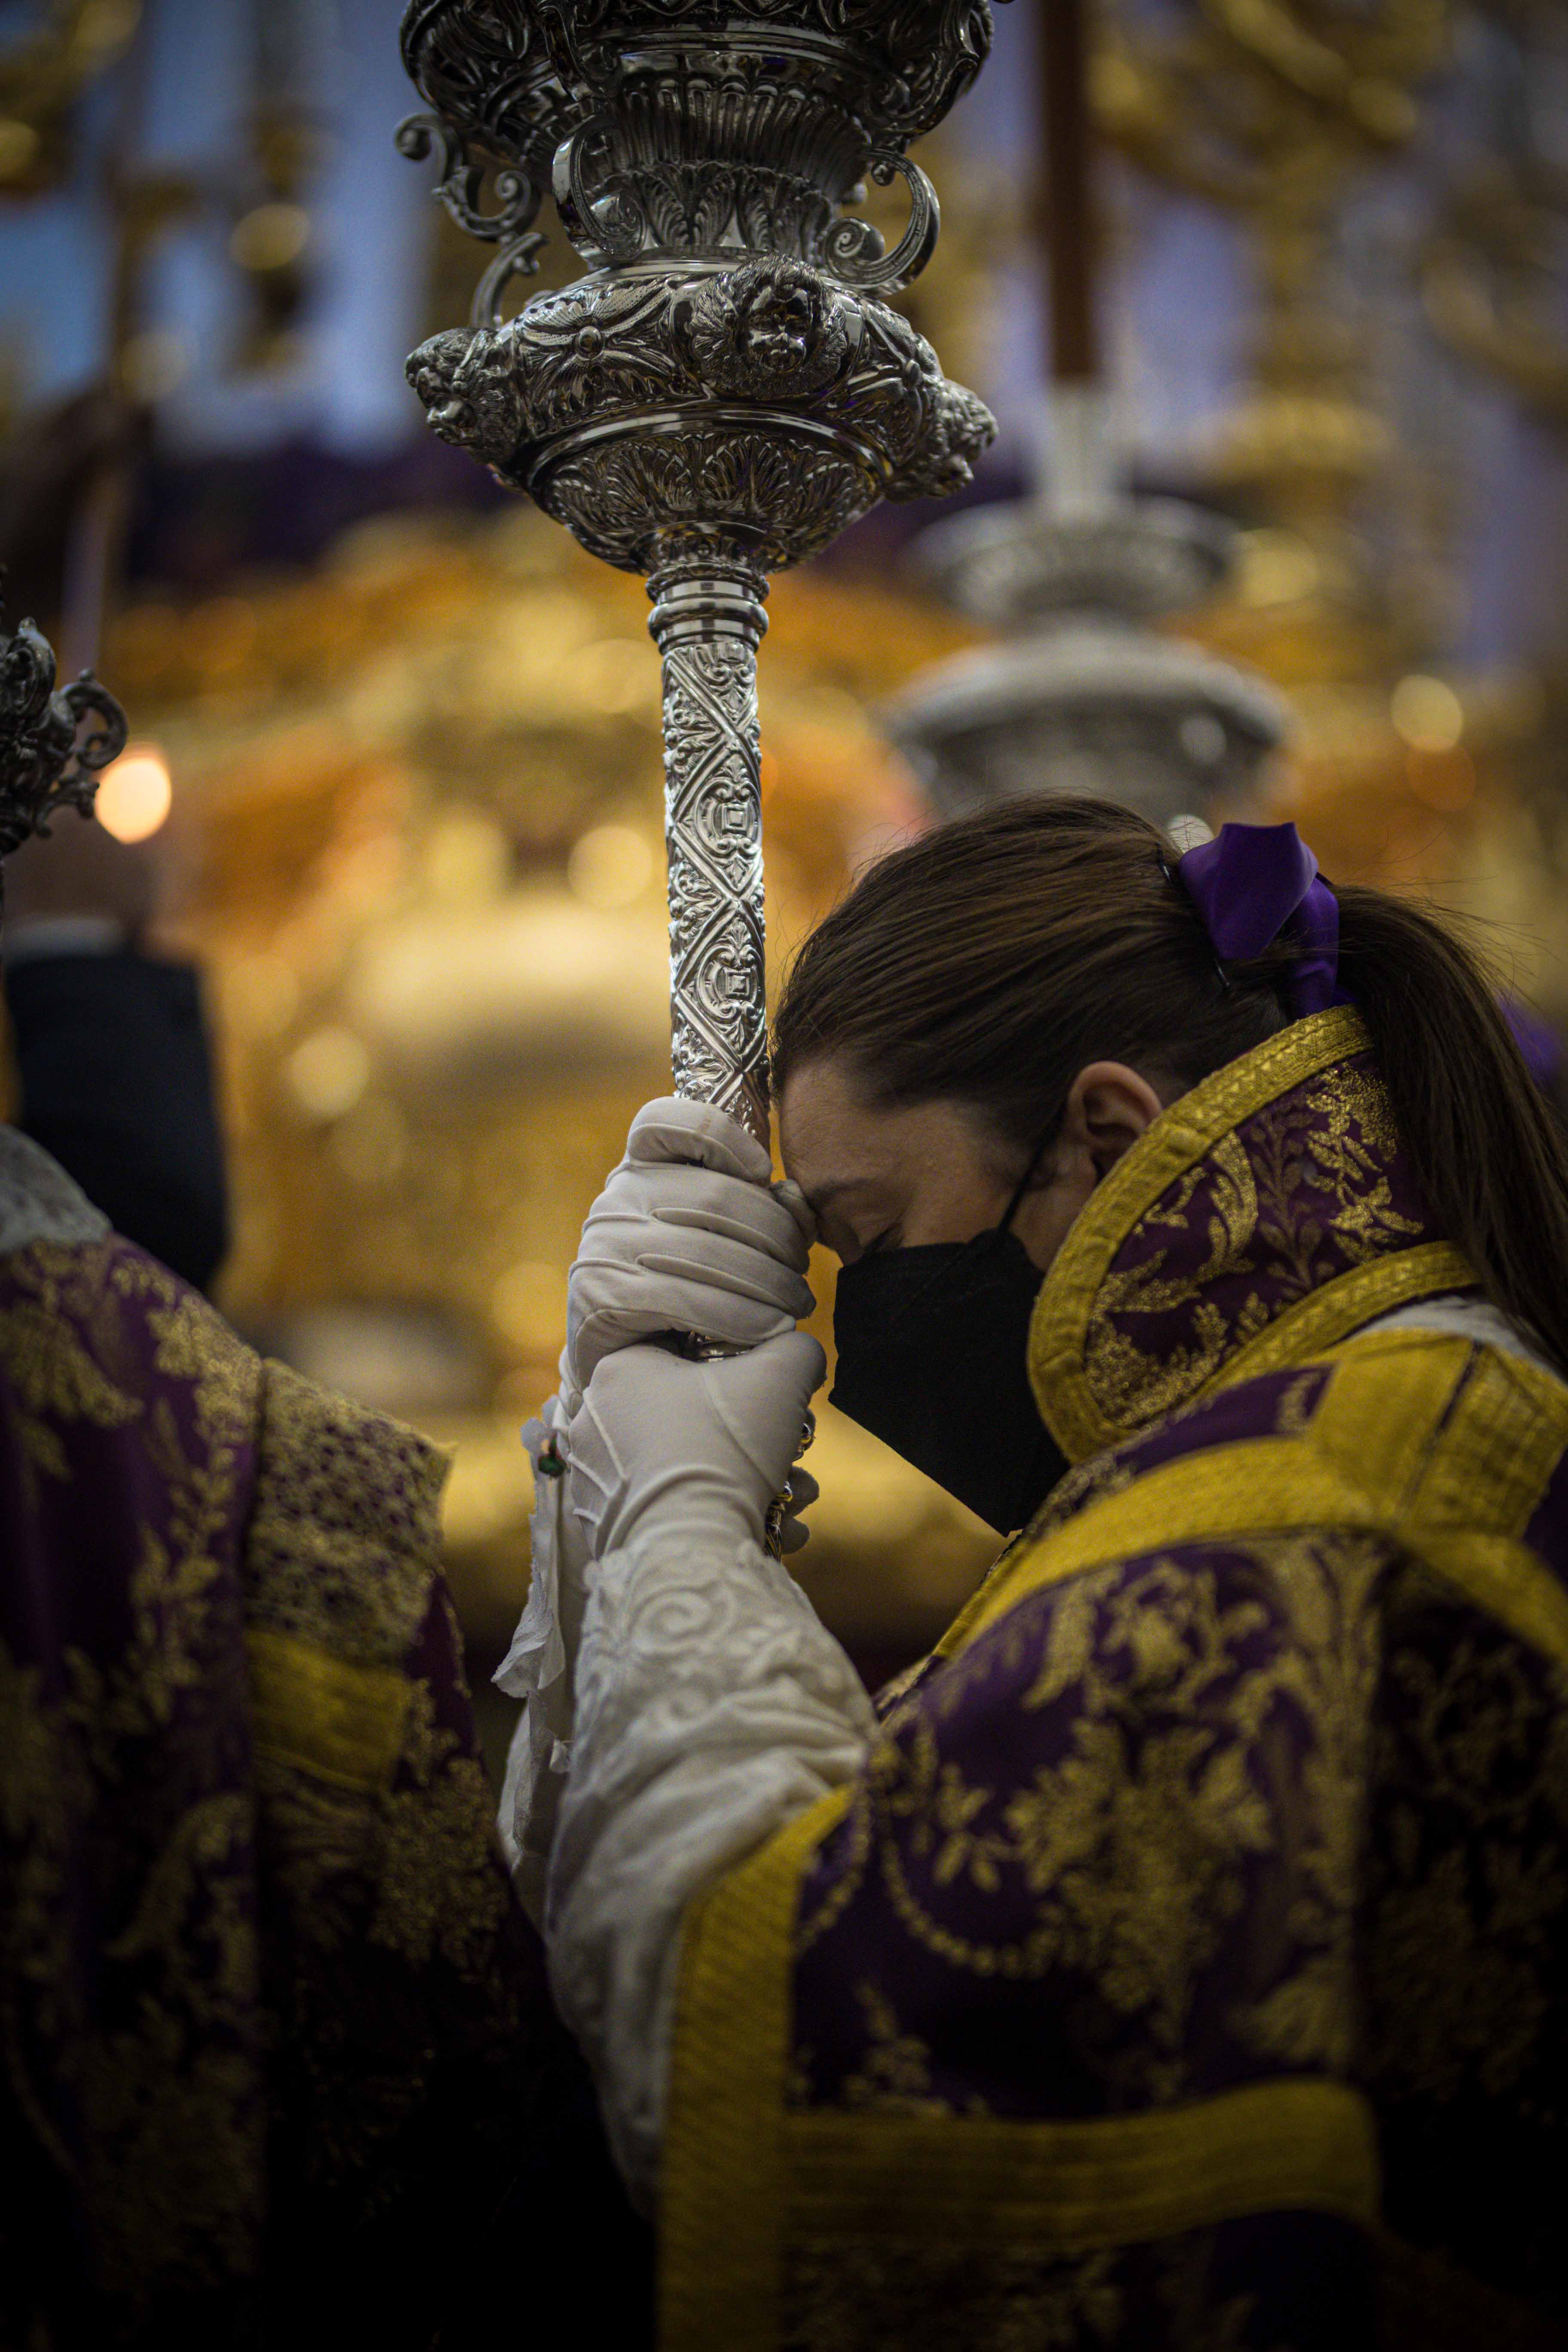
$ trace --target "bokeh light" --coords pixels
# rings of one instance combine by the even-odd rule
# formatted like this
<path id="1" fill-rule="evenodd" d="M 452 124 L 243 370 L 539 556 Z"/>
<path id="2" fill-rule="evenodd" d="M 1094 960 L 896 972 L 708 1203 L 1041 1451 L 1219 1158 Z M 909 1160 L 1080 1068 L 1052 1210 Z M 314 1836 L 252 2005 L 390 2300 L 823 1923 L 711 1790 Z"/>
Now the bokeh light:
<path id="1" fill-rule="evenodd" d="M 278 200 L 255 207 L 237 223 L 228 239 L 229 255 L 239 267 L 256 273 L 284 268 L 300 256 L 310 236 L 310 215 L 300 205 Z"/>
<path id="2" fill-rule="evenodd" d="M 1458 745 L 1464 730 L 1464 710 L 1458 695 L 1449 684 L 1430 675 L 1413 674 L 1403 677 L 1392 691 L 1389 715 L 1395 731 L 1414 751 L 1441 754 Z"/>
<path id="3" fill-rule="evenodd" d="M 96 793 L 95 809 L 100 824 L 117 840 L 128 844 L 142 841 L 157 832 L 169 815 L 173 794 L 172 780 L 166 758 L 155 744 L 133 744 L 104 771 Z"/>
<path id="4" fill-rule="evenodd" d="M 364 1044 L 351 1029 L 331 1024 L 309 1034 L 291 1053 L 286 1066 L 289 1087 L 300 1108 L 317 1120 L 331 1121 L 350 1111 L 364 1093 L 371 1076 L 371 1060 Z"/>
<path id="5" fill-rule="evenodd" d="M 495 1282 L 491 1297 L 492 1316 L 499 1331 L 510 1345 L 530 1355 L 553 1355 L 564 1339 L 566 1324 L 566 1269 L 555 1264 L 535 1260 L 519 1260 L 507 1268 Z"/>
<path id="6" fill-rule="evenodd" d="M 629 906 L 643 895 L 653 877 L 653 855 L 647 838 L 641 832 L 624 824 L 607 824 L 587 830 L 574 845 L 568 863 L 568 882 L 573 894 L 583 903 L 598 910 L 611 910 Z"/>

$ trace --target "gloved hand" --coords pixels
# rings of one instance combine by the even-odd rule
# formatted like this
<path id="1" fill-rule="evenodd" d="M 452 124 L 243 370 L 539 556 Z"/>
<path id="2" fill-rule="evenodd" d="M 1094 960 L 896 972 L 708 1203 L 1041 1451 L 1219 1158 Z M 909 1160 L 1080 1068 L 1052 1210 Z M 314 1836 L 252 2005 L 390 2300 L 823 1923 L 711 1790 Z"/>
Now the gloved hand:
<path id="1" fill-rule="evenodd" d="M 560 1460 L 595 1367 L 610 1351 L 669 1330 L 693 1331 L 744 1349 L 789 1332 L 813 1303 L 804 1276 L 815 1221 L 796 1186 L 772 1183 L 769 1154 L 743 1129 L 710 1106 L 672 1097 L 649 1103 L 632 1123 L 626 1155 L 589 1214 L 569 1285 L 567 1344 L 560 1360 L 560 1390 L 522 1433 L 536 1472 L 530 1593 L 509 1654 L 493 1679 L 525 1703 L 510 1755 L 500 1810 L 500 1832 L 523 1904 L 537 1922 L 574 1727 L 575 1660 L 584 1612 L 595 1502 L 579 1517 L 574 1476 L 551 1476 L 540 1463 Z M 780 1475 L 767 1491 L 763 1512 L 786 1486 L 792 1502 L 779 1535 L 783 1549 L 797 1549 L 807 1538 L 801 1514 L 819 1491 L 807 1473 L 784 1474 L 800 1443 L 803 1414 L 796 1414 Z M 661 1350 L 645 1350 L 668 1367 L 678 1361 Z"/>
<path id="2" fill-rule="evenodd" d="M 805 1276 L 816 1222 L 796 1185 L 773 1182 L 767 1150 L 724 1113 L 694 1100 L 668 1097 L 647 1103 L 632 1122 L 625 1155 L 589 1213 L 569 1281 L 563 1390 L 585 1391 L 597 1364 L 612 1351 L 670 1330 L 697 1334 L 747 1349 L 790 1330 L 814 1304 Z"/>
<path id="3" fill-rule="evenodd" d="M 791 1330 L 736 1356 L 698 1362 L 650 1347 L 625 1347 L 602 1359 L 566 1433 L 569 1507 L 580 1522 L 595 1560 L 655 1528 L 679 1534 L 684 1538 L 763 1543 L 768 1507 L 785 1486 L 801 1444 L 810 1397 L 826 1374 L 824 1350 L 811 1335 Z M 815 1481 L 796 1473 L 802 1504 L 815 1496 Z"/>

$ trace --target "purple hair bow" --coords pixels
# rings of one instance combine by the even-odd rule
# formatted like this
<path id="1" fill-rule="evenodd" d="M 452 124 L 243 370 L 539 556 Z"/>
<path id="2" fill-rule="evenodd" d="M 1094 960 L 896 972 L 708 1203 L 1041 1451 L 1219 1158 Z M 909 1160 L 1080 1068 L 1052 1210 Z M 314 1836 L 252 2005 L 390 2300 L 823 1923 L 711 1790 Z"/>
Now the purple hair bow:
<path id="1" fill-rule="evenodd" d="M 1320 878 L 1317 860 L 1292 824 L 1256 825 L 1226 822 L 1216 837 L 1192 849 L 1180 858 L 1176 872 L 1199 910 L 1219 961 L 1250 961 L 1284 933 L 1303 950 L 1290 974 L 1290 1001 L 1297 1019 L 1352 1001 L 1338 985 L 1339 907 L 1331 889 Z"/>

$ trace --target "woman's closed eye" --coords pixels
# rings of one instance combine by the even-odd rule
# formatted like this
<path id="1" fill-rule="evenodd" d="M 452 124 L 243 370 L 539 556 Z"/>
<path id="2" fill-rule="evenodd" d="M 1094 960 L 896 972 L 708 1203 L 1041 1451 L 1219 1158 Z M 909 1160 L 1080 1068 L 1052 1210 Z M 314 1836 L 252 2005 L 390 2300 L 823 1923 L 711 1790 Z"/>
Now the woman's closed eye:
<path id="1" fill-rule="evenodd" d="M 852 1247 L 840 1253 L 842 1263 L 847 1265 L 899 1246 L 901 1236 L 901 1219 L 895 1219 L 863 1244 L 849 1236 Z"/>

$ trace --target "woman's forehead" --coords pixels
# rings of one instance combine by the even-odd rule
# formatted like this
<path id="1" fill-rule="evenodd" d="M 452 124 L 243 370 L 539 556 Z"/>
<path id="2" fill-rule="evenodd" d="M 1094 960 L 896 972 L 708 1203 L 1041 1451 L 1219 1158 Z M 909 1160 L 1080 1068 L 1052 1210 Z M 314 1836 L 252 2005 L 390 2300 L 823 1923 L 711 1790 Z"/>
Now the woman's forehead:
<path id="1" fill-rule="evenodd" d="M 975 1154 L 978 1142 L 971 1112 L 955 1103 L 932 1101 L 892 1106 L 872 1103 L 856 1072 L 839 1058 L 825 1057 L 798 1066 L 786 1083 L 779 1107 L 781 1151 L 786 1170 L 816 1205 L 851 1189 L 864 1190 L 905 1181 L 957 1154 L 967 1160 Z"/>

